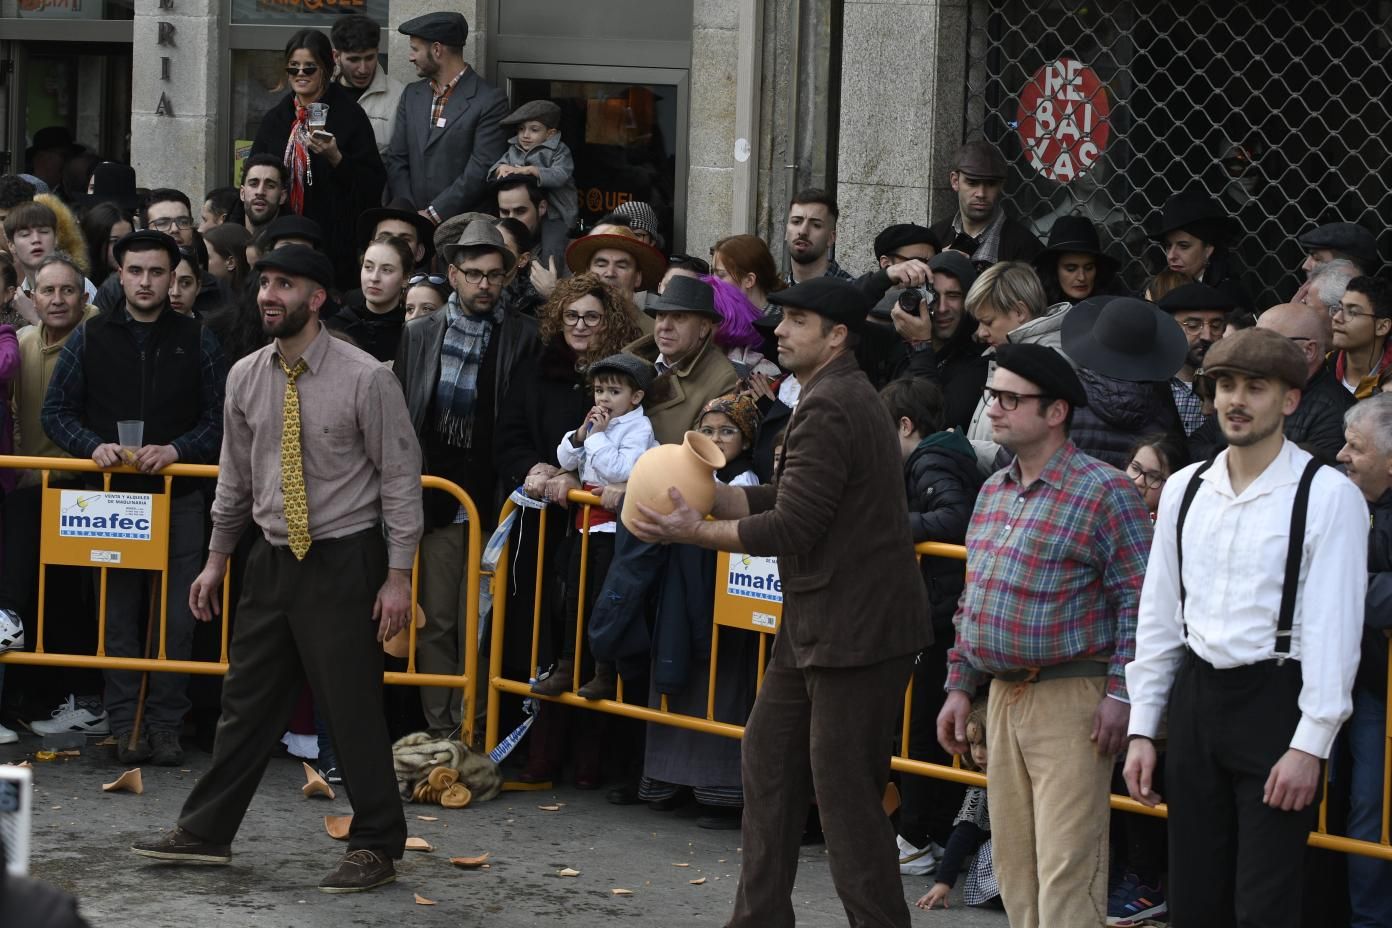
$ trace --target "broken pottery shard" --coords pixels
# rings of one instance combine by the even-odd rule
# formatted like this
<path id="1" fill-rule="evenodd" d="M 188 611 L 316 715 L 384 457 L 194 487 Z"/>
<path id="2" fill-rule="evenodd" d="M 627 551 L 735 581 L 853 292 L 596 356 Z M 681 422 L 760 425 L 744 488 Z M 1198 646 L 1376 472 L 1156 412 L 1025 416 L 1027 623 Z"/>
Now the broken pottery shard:
<path id="1" fill-rule="evenodd" d="M 335 799 L 335 793 L 331 785 L 326 782 L 316 769 L 312 767 L 307 763 L 302 763 L 306 777 L 306 783 L 302 788 L 303 795 L 307 798 L 318 796 L 323 796 L 331 800 Z"/>
<path id="2" fill-rule="evenodd" d="M 417 893 L 413 895 L 416 905 L 429 906 L 437 905 L 435 901 L 426 898 Z"/>
<path id="3" fill-rule="evenodd" d="M 706 880 L 705 876 L 700 878 L 691 880 L 688 881 L 690 885 L 700 885 L 705 884 Z"/>
<path id="4" fill-rule="evenodd" d="M 416 818 L 421 821 L 428 822 L 433 822 L 438 820 L 438 817 L 435 816 L 417 815 Z"/>
<path id="5" fill-rule="evenodd" d="M 325 830 L 330 837 L 339 840 L 346 840 L 350 831 L 353 815 L 329 815 L 324 817 Z"/>
<path id="6" fill-rule="evenodd" d="M 424 839 L 419 837 L 412 836 L 407 838 L 405 845 L 406 850 L 420 851 L 429 852 L 434 850 L 433 846 Z"/>
<path id="7" fill-rule="evenodd" d="M 137 794 L 143 794 L 143 782 L 140 768 L 135 768 L 124 773 L 113 782 L 102 785 L 102 790 L 107 792 L 128 791 Z"/>
<path id="8" fill-rule="evenodd" d="M 632 890 L 624 888 L 611 888 L 611 895 L 618 896 L 631 896 L 634 894 Z"/>
<path id="9" fill-rule="evenodd" d="M 561 807 L 560 805 L 551 804 L 549 805 L 539 805 L 538 809 L 542 811 L 551 812 L 559 811 Z"/>
<path id="10" fill-rule="evenodd" d="M 471 869 L 483 867 L 490 857 L 492 852 L 487 852 L 478 856 L 472 856 L 450 857 L 450 863 L 458 867 L 465 869 Z"/>
<path id="11" fill-rule="evenodd" d="M 685 862 L 673 862 L 672 866 L 680 868 L 686 868 L 690 866 L 690 864 Z"/>
<path id="12" fill-rule="evenodd" d="M 438 801 L 444 808 L 453 809 L 461 809 L 467 807 L 472 802 L 472 793 L 463 783 L 455 783 L 446 788 Z"/>
<path id="13" fill-rule="evenodd" d="M 578 877 L 581 872 L 568 867 L 558 871 L 558 876 L 565 877 Z"/>

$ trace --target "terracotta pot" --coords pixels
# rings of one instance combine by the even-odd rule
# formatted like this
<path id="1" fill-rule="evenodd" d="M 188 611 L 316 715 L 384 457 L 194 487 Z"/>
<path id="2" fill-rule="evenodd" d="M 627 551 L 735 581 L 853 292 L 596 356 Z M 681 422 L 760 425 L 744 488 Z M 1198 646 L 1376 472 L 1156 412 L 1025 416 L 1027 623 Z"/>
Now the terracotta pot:
<path id="1" fill-rule="evenodd" d="M 399 632 L 382 644 L 384 650 L 388 655 L 398 658 L 403 658 L 407 657 L 409 646 L 409 627 L 403 627 Z M 414 606 L 414 624 L 417 629 L 423 628 L 425 624 L 425 613 L 417 602 Z"/>
<path id="2" fill-rule="evenodd" d="M 668 494 L 669 488 L 676 487 L 692 509 L 704 516 L 710 513 L 714 503 L 716 490 L 715 471 L 726 464 L 724 455 L 711 439 L 695 431 L 687 431 L 682 444 L 666 444 L 647 450 L 637 461 L 629 478 L 622 508 L 621 518 L 626 527 L 632 529 L 632 519 L 638 516 L 637 504 L 641 503 L 663 514 L 669 513 L 675 508 Z"/>

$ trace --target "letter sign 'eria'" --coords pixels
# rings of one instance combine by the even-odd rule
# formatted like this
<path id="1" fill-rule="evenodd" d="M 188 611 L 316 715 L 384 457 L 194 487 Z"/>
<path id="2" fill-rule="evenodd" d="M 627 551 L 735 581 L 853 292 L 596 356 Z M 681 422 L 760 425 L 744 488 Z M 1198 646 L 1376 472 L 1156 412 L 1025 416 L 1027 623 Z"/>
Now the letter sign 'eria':
<path id="1" fill-rule="evenodd" d="M 1092 167 L 1106 148 L 1110 134 L 1110 104 L 1107 94 L 1095 72 L 1077 60 L 1063 58 L 1043 66 L 1020 93 L 1016 123 L 1025 154 L 1033 168 L 1046 178 L 1062 183 L 1068 183 Z"/>

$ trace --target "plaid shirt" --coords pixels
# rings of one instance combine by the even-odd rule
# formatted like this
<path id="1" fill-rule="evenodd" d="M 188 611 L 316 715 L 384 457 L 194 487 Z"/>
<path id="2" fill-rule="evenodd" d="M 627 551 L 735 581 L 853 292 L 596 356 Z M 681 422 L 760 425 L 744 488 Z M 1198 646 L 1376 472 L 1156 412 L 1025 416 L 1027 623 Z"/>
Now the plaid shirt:
<path id="1" fill-rule="evenodd" d="M 978 236 L 973 237 L 978 244 L 970 257 L 974 264 L 987 265 L 998 263 L 1002 232 L 1006 217 L 1003 209 L 997 208 L 991 220 Z M 954 234 L 963 234 L 962 218 L 960 212 L 954 216 L 951 226 Z"/>
<path id="2" fill-rule="evenodd" d="M 1194 392 L 1190 385 L 1176 377 L 1172 377 L 1169 382 L 1172 394 L 1185 431 L 1186 436 L 1193 434 L 1204 423 L 1203 402 Z"/>
<path id="3" fill-rule="evenodd" d="M 1138 604 L 1152 537 L 1152 523 L 1137 492 L 1122 473 L 1080 452 L 1070 440 L 1054 454 L 1033 484 L 1021 486 L 1018 460 L 989 478 L 981 492 L 966 536 L 968 582 L 954 619 L 957 630 L 956 645 L 950 650 L 947 689 L 974 692 L 988 674 L 1054 665 L 1087 658 L 1109 659 L 1107 694 L 1126 700 L 1125 666 L 1133 657 Z"/>

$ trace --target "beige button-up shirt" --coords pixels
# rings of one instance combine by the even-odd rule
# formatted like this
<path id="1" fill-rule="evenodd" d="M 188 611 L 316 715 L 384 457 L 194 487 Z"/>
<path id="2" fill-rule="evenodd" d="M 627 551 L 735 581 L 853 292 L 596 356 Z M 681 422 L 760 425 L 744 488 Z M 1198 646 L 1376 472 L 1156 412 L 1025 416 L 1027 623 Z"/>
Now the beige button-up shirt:
<path id="1" fill-rule="evenodd" d="M 391 568 L 409 570 L 423 530 L 420 450 L 398 381 L 387 368 L 365 353 L 321 330 L 304 354 L 307 370 L 296 379 L 301 412 L 301 452 L 312 542 L 348 536 L 384 522 Z M 219 479 L 212 514 L 211 551 L 230 554 L 249 519 L 254 519 L 271 545 L 288 545 L 280 466 L 285 380 L 274 342 L 238 362 L 230 372 L 227 383 Z"/>

